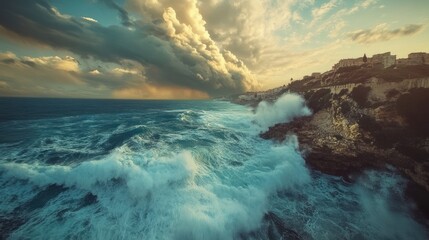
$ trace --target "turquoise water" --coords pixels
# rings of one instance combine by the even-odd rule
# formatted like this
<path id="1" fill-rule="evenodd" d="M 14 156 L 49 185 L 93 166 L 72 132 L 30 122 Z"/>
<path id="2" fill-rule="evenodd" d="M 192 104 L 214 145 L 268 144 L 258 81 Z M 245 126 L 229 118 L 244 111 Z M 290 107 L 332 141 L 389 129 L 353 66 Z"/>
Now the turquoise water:
<path id="1" fill-rule="evenodd" d="M 0 228 L 2 237 L 13 239 L 280 239 L 284 228 L 295 232 L 303 239 L 427 239 L 427 230 L 410 216 L 411 204 L 406 202 L 403 192 L 406 181 L 393 172 L 365 172 L 355 184 L 346 184 L 341 179 L 308 170 L 298 149 L 299 139 L 291 135 L 283 144 L 260 139 L 258 134 L 266 128 L 264 122 L 270 123 L 279 116 L 276 111 L 284 105 L 279 103 L 275 108 L 265 104 L 262 117 L 249 108 L 222 101 L 150 101 L 2 98 L 0 102 Z M 295 97 L 283 99 L 288 120 L 297 115 L 309 114 Z M 267 213 L 272 213 L 281 224 L 276 225 Z"/>

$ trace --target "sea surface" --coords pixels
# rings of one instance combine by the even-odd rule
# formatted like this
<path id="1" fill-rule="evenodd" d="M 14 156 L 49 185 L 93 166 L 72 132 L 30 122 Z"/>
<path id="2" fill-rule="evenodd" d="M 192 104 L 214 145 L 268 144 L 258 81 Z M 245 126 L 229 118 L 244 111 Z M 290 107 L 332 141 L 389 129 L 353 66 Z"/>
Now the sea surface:
<path id="1" fill-rule="evenodd" d="M 355 239 L 428 239 L 427 229 L 411 216 L 412 205 L 404 195 L 405 180 L 393 171 L 367 171 L 353 184 L 344 182 L 341 178 L 329 176 L 310 170 L 306 165 L 298 149 L 299 139 L 292 135 L 282 144 L 262 139 L 257 135 L 268 127 L 265 123 L 280 118 L 290 120 L 295 116 L 309 114 L 297 96 L 292 96 L 275 105 L 264 104 L 264 111 L 254 111 L 250 108 L 223 101 L 157 101 L 0 98 L 0 239 L 238 239 Z M 279 111 L 288 113 L 286 119 Z"/>

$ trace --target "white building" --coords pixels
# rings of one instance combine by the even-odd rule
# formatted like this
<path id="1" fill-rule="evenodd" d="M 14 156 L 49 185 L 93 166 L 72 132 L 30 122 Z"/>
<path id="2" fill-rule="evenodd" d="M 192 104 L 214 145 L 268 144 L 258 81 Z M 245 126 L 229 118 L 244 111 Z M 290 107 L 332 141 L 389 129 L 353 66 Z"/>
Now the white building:
<path id="1" fill-rule="evenodd" d="M 344 67 L 359 66 L 363 65 L 365 62 L 364 63 L 362 56 L 361 58 L 351 59 L 342 59 L 336 64 L 333 67 L 334 70 L 338 70 L 340 68 Z"/>
<path id="2" fill-rule="evenodd" d="M 429 54 L 424 52 L 418 52 L 414 53 L 410 53 L 407 58 L 398 59 L 396 64 L 399 65 L 416 65 L 429 64 Z"/>
<path id="3" fill-rule="evenodd" d="M 385 53 L 373 55 L 373 57 L 367 62 L 369 62 L 374 66 L 378 64 L 380 64 L 384 67 L 382 68 L 387 68 L 396 64 L 396 55 L 391 55 L 390 51 Z"/>
<path id="4" fill-rule="evenodd" d="M 429 64 L 429 54 L 424 52 L 417 52 L 415 53 L 411 53 L 408 55 L 409 63 L 410 65 L 414 65 Z"/>
<path id="5" fill-rule="evenodd" d="M 377 65 L 381 65 L 384 69 L 385 68 L 392 66 L 396 64 L 396 55 L 391 55 L 390 51 L 385 53 L 379 54 L 377 54 L 372 56 L 372 58 L 367 58 L 367 62 L 366 63 L 363 61 L 363 57 L 351 59 L 343 59 L 333 66 L 333 70 L 338 70 L 338 69 L 343 67 L 360 66 L 366 64 L 373 67 Z"/>

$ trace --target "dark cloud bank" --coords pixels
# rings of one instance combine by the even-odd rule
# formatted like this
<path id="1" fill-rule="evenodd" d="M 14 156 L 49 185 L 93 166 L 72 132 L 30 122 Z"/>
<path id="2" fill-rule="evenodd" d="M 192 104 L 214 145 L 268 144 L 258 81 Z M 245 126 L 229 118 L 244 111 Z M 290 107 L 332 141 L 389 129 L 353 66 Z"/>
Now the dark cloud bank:
<path id="1" fill-rule="evenodd" d="M 62 15 L 47 2 L 40 0 L 29 1 L 23 0 L 15 0 L 11 1 L 3 1 L 0 10 L 0 25 L 21 37 L 59 49 L 71 51 L 85 58 L 92 57 L 107 62 L 120 63 L 124 60 L 131 60 L 140 63 L 144 68 L 144 74 L 149 84 L 155 84 L 169 86 L 179 86 L 202 91 L 214 96 L 242 92 L 253 87 L 253 81 L 248 70 L 243 63 L 226 51 L 219 50 L 212 41 L 193 41 L 188 34 L 186 39 L 187 45 L 182 44 L 176 39 L 181 39 L 179 35 L 172 36 L 168 31 L 166 23 L 167 19 L 161 17 L 150 22 L 137 21 L 131 22 L 127 12 L 111 0 L 103 0 L 109 7 L 118 11 L 121 18 L 123 26 L 110 26 L 106 27 L 94 22 L 90 22 L 77 18 Z"/>

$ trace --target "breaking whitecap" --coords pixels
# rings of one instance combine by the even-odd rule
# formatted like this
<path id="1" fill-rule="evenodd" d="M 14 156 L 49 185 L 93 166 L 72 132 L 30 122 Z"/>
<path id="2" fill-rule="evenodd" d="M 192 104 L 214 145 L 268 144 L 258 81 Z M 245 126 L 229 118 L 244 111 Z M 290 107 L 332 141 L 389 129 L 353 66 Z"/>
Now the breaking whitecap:
<path id="1" fill-rule="evenodd" d="M 3 154 L 0 169 L 0 217 L 2 236 L 12 239 L 34 238 L 53 239 L 61 238 L 84 239 L 274 239 L 287 236 L 305 239 L 409 239 L 425 239 L 426 229 L 410 217 L 409 208 L 402 193 L 404 180 L 393 173 L 368 172 L 352 185 L 345 184 L 340 179 L 309 171 L 298 149 L 298 140 L 292 136 L 281 145 L 260 139 L 257 134 L 265 127 L 252 122 L 259 119 L 248 108 L 219 101 L 202 101 L 159 104 L 158 109 L 145 108 L 142 100 L 133 110 L 142 105 L 140 111 L 127 111 L 129 102 L 124 102 L 124 113 L 88 115 L 1 123 L 0 131 L 4 134 L 15 129 L 33 133 L 15 142 L 1 143 L 0 148 Z M 288 97 L 286 106 L 304 106 L 297 97 Z M 287 117 L 308 114 L 307 110 L 297 107 Z M 68 155 L 65 150 L 83 152 L 79 157 Z M 56 152 L 57 161 L 45 161 Z M 265 119 L 274 119 L 266 115 L 273 111 L 265 108 Z"/>

